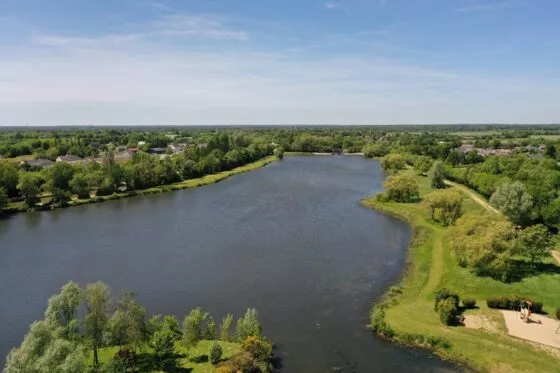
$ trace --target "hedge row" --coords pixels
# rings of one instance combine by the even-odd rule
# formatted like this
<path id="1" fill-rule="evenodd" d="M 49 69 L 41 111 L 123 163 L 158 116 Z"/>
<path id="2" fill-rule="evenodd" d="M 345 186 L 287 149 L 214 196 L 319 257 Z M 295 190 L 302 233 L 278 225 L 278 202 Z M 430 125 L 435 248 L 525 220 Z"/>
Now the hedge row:
<path id="1" fill-rule="evenodd" d="M 509 310 L 519 310 L 522 303 L 526 300 L 532 302 L 531 311 L 535 313 L 542 313 L 543 303 L 539 301 L 535 301 L 527 298 L 522 298 L 518 296 L 509 297 L 505 296 L 501 296 L 499 297 L 491 297 L 487 299 L 487 304 L 489 308 Z"/>

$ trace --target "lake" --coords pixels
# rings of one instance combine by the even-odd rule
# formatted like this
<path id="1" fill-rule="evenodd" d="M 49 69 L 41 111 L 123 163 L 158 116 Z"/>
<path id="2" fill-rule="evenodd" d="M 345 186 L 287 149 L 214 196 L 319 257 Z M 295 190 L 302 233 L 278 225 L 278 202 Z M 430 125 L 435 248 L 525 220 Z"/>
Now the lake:
<path id="1" fill-rule="evenodd" d="M 290 157 L 261 169 L 231 178 L 220 183 L 200 188 L 44 212 L 21 214 L 0 221 L 0 355 L 5 356 L 11 347 L 20 343 L 31 321 L 41 318 L 49 297 L 71 279 L 82 285 L 100 280 L 110 285 L 115 293 L 124 289 L 134 291 L 150 313 L 174 313 L 181 320 L 191 308 L 201 306 L 219 319 L 229 311 L 238 315 L 250 306 L 258 309 L 266 336 L 276 342 L 286 372 L 324 373 L 340 367 L 343 372 L 456 372 L 456 368 L 426 352 L 401 347 L 376 338 L 366 328 L 371 303 L 399 278 L 403 270 L 411 229 L 404 223 L 361 206 L 359 200 L 382 190 L 383 175 L 378 162 L 355 156 L 318 156 L 314 157 Z"/>

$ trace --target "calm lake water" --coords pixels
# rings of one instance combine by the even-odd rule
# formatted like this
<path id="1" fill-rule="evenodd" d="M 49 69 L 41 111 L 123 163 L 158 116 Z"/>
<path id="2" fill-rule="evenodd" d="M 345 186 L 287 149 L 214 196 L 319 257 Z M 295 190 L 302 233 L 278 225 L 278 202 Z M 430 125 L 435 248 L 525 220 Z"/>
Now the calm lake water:
<path id="1" fill-rule="evenodd" d="M 200 305 L 219 319 L 228 311 L 238 315 L 248 307 L 257 307 L 266 335 L 276 342 L 286 372 L 321 373 L 340 367 L 345 372 L 453 372 L 455 368 L 425 352 L 403 348 L 378 339 L 365 328 L 371 303 L 389 286 L 397 281 L 402 271 L 411 230 L 403 223 L 360 206 L 359 199 L 382 190 L 383 175 L 377 162 L 351 156 L 291 157 L 262 169 L 234 177 L 213 186 L 53 211 L 21 214 L 0 222 L 0 355 L 4 357 L 12 346 L 20 343 L 31 321 L 42 317 L 48 298 L 71 279 L 83 285 L 100 279 L 110 285 L 115 293 L 123 289 L 135 291 L 150 313 L 174 313 L 181 320 L 190 309 Z"/>

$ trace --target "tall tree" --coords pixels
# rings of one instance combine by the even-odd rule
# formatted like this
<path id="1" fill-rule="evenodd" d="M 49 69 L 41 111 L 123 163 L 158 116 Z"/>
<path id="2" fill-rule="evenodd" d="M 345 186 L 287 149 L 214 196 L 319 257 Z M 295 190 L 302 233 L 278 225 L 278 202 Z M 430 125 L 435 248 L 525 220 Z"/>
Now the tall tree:
<path id="1" fill-rule="evenodd" d="M 432 173 L 431 184 L 432 188 L 440 189 L 445 187 L 445 172 L 443 164 L 444 163 L 440 161 L 436 161 L 433 167 Z"/>
<path id="2" fill-rule="evenodd" d="M 86 287 L 85 296 L 86 308 L 87 312 L 85 320 L 86 334 L 87 339 L 93 352 L 93 364 L 96 369 L 99 365 L 98 350 L 103 344 L 103 336 L 107 329 L 109 318 L 108 318 L 110 302 L 110 288 L 105 284 L 101 282 L 96 282 L 98 283 L 90 284 Z"/>
<path id="3" fill-rule="evenodd" d="M 18 190 L 17 191 L 18 177 L 18 172 L 16 167 L 12 164 L 8 162 L 0 162 L 0 188 L 4 188 L 9 197 L 13 197 L 17 196 Z"/>
<path id="4" fill-rule="evenodd" d="M 230 336 L 230 330 L 233 320 L 233 315 L 231 314 L 227 314 L 222 320 L 220 328 L 220 340 L 223 341 L 229 341 L 231 337 Z"/>
<path id="5" fill-rule="evenodd" d="M 40 191 L 39 186 L 39 180 L 35 175 L 28 173 L 23 172 L 20 176 L 19 181 L 17 187 L 24 197 L 25 204 L 29 207 L 33 207 L 37 203 L 38 199 L 38 195 Z"/>
<path id="6" fill-rule="evenodd" d="M 75 339 L 78 332 L 78 320 L 76 319 L 77 311 L 82 299 L 82 291 L 78 284 L 70 282 L 63 286 L 60 293 L 51 297 L 49 300 L 47 309 L 45 312 L 45 321 L 54 328 L 60 328 L 62 337 L 69 340 Z"/>
<path id="7" fill-rule="evenodd" d="M 437 210 L 444 225 L 452 225 L 462 215 L 462 203 L 463 201 L 461 193 L 454 190 L 438 190 L 429 194 L 424 198 L 423 202 L 430 210 L 432 219 L 435 219 Z"/>
<path id="8" fill-rule="evenodd" d="M 550 255 L 550 250 L 554 245 L 552 236 L 546 227 L 540 223 L 523 229 L 519 234 L 519 239 L 521 247 L 521 252 L 525 255 L 531 258 L 531 264 L 534 265 L 535 261 Z"/>
<path id="9" fill-rule="evenodd" d="M 198 307 L 190 312 L 185 318 L 183 324 L 183 344 L 187 347 L 191 347 L 193 346 L 204 337 L 203 328 L 203 323 L 206 319 L 208 317 L 208 313 L 204 313 L 200 307 Z"/>
<path id="10" fill-rule="evenodd" d="M 415 179 L 407 175 L 396 175 L 390 177 L 385 181 L 384 186 L 387 199 L 391 201 L 402 202 L 410 202 L 419 199 L 419 191 L 418 184 Z"/>
<path id="11" fill-rule="evenodd" d="M 518 226 L 522 223 L 524 219 L 533 206 L 533 201 L 532 196 L 528 193 L 524 184 L 518 181 L 511 183 L 507 182 L 499 186 L 490 198 L 490 203 L 504 213 L 512 222 Z"/>
<path id="12" fill-rule="evenodd" d="M 124 345 L 140 346 L 145 341 L 147 333 L 147 328 L 145 319 L 146 309 L 137 302 L 136 297 L 134 293 L 124 291 L 119 297 L 115 311 L 109 321 L 109 329 L 113 342 L 120 347 Z"/>
<path id="13" fill-rule="evenodd" d="M 248 336 L 260 337 L 262 332 L 262 328 L 258 318 L 258 311 L 254 308 L 249 308 L 243 316 L 238 319 L 236 327 L 237 337 L 240 341 L 245 340 Z"/>

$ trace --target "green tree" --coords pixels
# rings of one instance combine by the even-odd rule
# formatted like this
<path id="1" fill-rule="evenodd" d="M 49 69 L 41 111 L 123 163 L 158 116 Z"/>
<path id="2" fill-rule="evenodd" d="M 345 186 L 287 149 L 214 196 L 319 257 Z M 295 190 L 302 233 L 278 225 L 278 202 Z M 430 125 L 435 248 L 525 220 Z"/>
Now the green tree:
<path id="1" fill-rule="evenodd" d="M 98 282 L 93 284 L 89 284 L 86 288 L 85 293 L 86 315 L 85 320 L 86 338 L 93 352 L 93 364 L 96 369 L 99 365 L 98 350 L 103 344 L 103 338 L 107 328 L 109 320 L 110 290 L 108 286 L 102 282 Z"/>
<path id="2" fill-rule="evenodd" d="M 387 145 L 386 145 L 382 143 L 373 143 L 365 146 L 362 150 L 363 153 L 366 158 L 381 157 L 383 157 L 387 155 L 389 150 Z"/>
<path id="3" fill-rule="evenodd" d="M 515 237 L 515 230 L 513 225 L 508 221 L 502 218 L 490 215 L 470 214 L 466 214 L 456 221 L 456 224 L 450 232 L 449 239 L 460 265 L 471 268 L 477 274 L 489 274 L 499 278 L 504 281 L 508 279 L 511 273 L 511 257 L 515 251 L 514 239 Z"/>
<path id="4" fill-rule="evenodd" d="M 137 302 L 136 297 L 134 293 L 125 291 L 119 297 L 115 311 L 109 321 L 109 329 L 113 343 L 117 345 L 121 348 L 125 345 L 139 346 L 145 342 L 147 331 L 145 316 L 147 310 Z"/>
<path id="5" fill-rule="evenodd" d="M 24 172 L 20 174 L 19 183 L 16 188 L 22 193 L 25 203 L 28 207 L 33 207 L 38 201 L 38 195 L 40 191 L 39 186 L 39 180 L 34 174 Z"/>
<path id="6" fill-rule="evenodd" d="M 444 225 L 453 225 L 462 213 L 462 207 L 463 199 L 461 193 L 453 190 L 438 190 L 427 195 L 423 200 L 423 204 L 427 206 L 431 212 L 431 218 L 434 220 L 438 211 L 441 219 Z"/>
<path id="7" fill-rule="evenodd" d="M 386 180 L 384 184 L 385 192 L 387 199 L 391 201 L 402 202 L 410 202 L 419 199 L 419 189 L 418 184 L 415 179 L 407 175 L 396 175 L 390 177 Z"/>
<path id="8" fill-rule="evenodd" d="M 274 151 L 274 156 L 278 159 L 280 160 L 283 159 L 284 155 L 284 148 L 282 146 L 278 146 Z"/>
<path id="9" fill-rule="evenodd" d="M 550 255 L 550 250 L 554 245 L 553 237 L 545 226 L 541 224 L 537 224 L 524 229 L 520 232 L 518 237 L 522 253 L 531 259 L 531 264 L 534 265 L 535 261 Z"/>
<path id="10" fill-rule="evenodd" d="M 45 170 L 47 182 L 47 185 L 50 190 L 59 189 L 66 191 L 70 189 L 70 182 L 74 174 L 74 168 L 72 165 L 65 163 L 59 162 L 51 167 Z"/>
<path id="11" fill-rule="evenodd" d="M 0 162 L 0 188 L 3 188 L 9 197 L 16 197 L 18 193 L 18 187 L 17 189 L 18 179 L 18 172 L 16 167 L 12 164 L 8 162 Z"/>
<path id="12" fill-rule="evenodd" d="M 204 338 L 208 340 L 212 340 L 216 339 L 217 335 L 216 334 L 216 324 L 214 319 L 212 316 L 208 315 L 206 322 L 206 329 L 204 333 Z"/>
<path id="13" fill-rule="evenodd" d="M 72 340 L 78 338 L 78 331 L 79 323 L 77 319 L 77 311 L 82 299 L 82 289 L 74 282 L 69 282 L 63 286 L 59 294 L 50 297 L 47 309 L 45 312 L 45 321 L 54 329 L 61 329 L 60 336 L 68 340 Z"/>
<path id="14" fill-rule="evenodd" d="M 413 165 L 414 169 L 418 174 L 422 175 L 426 173 L 431 169 L 433 162 L 433 161 L 430 157 L 426 156 L 418 156 L 415 160 Z"/>
<path id="15" fill-rule="evenodd" d="M 4 369 L 4 373 L 39 373 L 46 372 L 69 373 L 81 373 L 85 371 L 84 356 L 84 351 L 82 347 L 75 342 L 62 339 L 56 336 L 56 331 L 45 321 L 36 321 L 31 326 L 22 343 L 19 347 L 12 349 L 8 355 Z"/>
<path id="16" fill-rule="evenodd" d="M 3 209 L 7 206 L 8 202 L 8 197 L 5 189 L 0 187 L 0 217 L 3 213 Z"/>
<path id="17" fill-rule="evenodd" d="M 436 161 L 433 167 L 431 180 L 431 184 L 432 188 L 441 189 L 445 187 L 445 171 L 444 167 L 443 162 L 439 161 Z"/>
<path id="18" fill-rule="evenodd" d="M 212 365 L 217 364 L 220 360 L 223 352 L 221 344 L 217 341 L 215 341 L 211 346 L 208 354 L 209 360 Z"/>
<path id="19" fill-rule="evenodd" d="M 73 177 L 69 184 L 71 191 L 76 194 L 79 199 L 86 199 L 90 198 L 90 191 L 88 177 L 85 173 L 81 172 L 82 173 L 76 173 Z"/>
<path id="20" fill-rule="evenodd" d="M 222 320 L 220 328 L 220 340 L 223 341 L 229 341 L 231 337 L 230 336 L 230 331 L 233 320 L 233 315 L 231 314 L 227 314 Z"/>
<path id="21" fill-rule="evenodd" d="M 185 318 L 183 322 L 183 336 L 182 341 L 185 347 L 189 348 L 195 345 L 199 341 L 203 338 L 203 323 L 206 319 L 208 317 L 208 313 L 204 313 L 200 307 L 192 310 Z"/>
<path id="22" fill-rule="evenodd" d="M 166 322 L 161 322 L 158 327 L 151 336 L 149 344 L 153 351 L 156 362 L 160 369 L 168 371 L 172 371 L 176 365 L 175 352 L 175 342 L 177 338 L 176 330 L 174 330 L 172 323 Z"/>
<path id="23" fill-rule="evenodd" d="M 258 313 L 255 308 L 249 308 L 243 316 L 238 319 L 236 327 L 237 338 L 242 341 L 246 339 L 247 337 L 252 336 L 260 337 L 262 332 L 262 328 L 258 318 Z"/>
<path id="24" fill-rule="evenodd" d="M 406 166 L 406 160 L 404 156 L 400 154 L 389 154 L 387 155 L 381 159 L 381 164 L 384 170 L 390 170 L 395 171 L 404 169 Z"/>
<path id="25" fill-rule="evenodd" d="M 519 226 L 532 208 L 533 204 L 533 200 L 531 196 L 527 191 L 523 183 L 516 181 L 512 183 L 507 182 L 499 186 L 490 198 L 490 203 L 501 211 L 515 224 Z"/>

